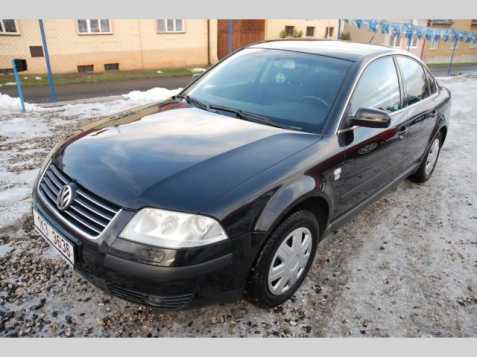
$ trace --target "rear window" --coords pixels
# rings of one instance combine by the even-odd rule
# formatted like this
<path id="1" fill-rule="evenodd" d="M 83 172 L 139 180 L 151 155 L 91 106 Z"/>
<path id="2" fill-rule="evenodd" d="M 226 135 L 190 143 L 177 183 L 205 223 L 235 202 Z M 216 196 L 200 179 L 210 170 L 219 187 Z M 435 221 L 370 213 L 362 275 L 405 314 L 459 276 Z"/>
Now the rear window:
<path id="1" fill-rule="evenodd" d="M 277 123 L 302 130 L 314 132 L 320 132 L 325 125 L 329 113 L 351 62 L 344 60 L 317 55 L 289 51 L 262 49 L 247 49 L 239 52 L 218 65 L 192 85 L 187 94 L 205 103 L 225 106 L 265 116 Z"/>

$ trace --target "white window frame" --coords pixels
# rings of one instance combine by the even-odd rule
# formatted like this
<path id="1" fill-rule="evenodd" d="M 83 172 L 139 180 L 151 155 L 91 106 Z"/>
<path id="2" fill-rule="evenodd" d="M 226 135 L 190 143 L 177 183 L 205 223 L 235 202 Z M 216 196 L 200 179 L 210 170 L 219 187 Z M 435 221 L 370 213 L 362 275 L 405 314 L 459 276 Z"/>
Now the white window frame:
<path id="1" fill-rule="evenodd" d="M 401 38 L 400 34 L 399 36 L 391 34 L 389 38 L 389 46 L 393 48 L 401 48 Z M 396 44 L 396 39 L 398 40 L 397 45 Z"/>
<path id="2" fill-rule="evenodd" d="M 411 42 L 409 48 L 414 49 L 418 47 L 417 44 L 418 46 L 418 41 L 417 36 L 413 35 L 411 38 Z"/>
<path id="3" fill-rule="evenodd" d="M 76 21 L 76 25 L 77 33 L 80 35 L 109 35 L 113 33 L 112 24 L 111 19 L 105 19 L 95 18 L 93 19 L 77 19 Z M 99 32 L 92 32 L 91 29 L 91 20 L 98 20 Z M 109 24 L 109 30 L 108 32 L 104 31 L 104 33 L 101 29 L 101 20 L 107 20 Z M 87 31 L 85 32 L 81 32 L 79 26 L 79 21 L 86 21 Z"/>
<path id="4" fill-rule="evenodd" d="M 159 34 L 182 34 L 186 32 L 185 23 L 185 19 L 179 18 L 162 18 L 156 20 L 156 26 L 158 35 Z M 169 20 L 173 20 L 173 29 L 172 31 L 168 30 L 167 25 L 167 21 Z M 176 29 L 176 21 L 179 20 L 182 22 L 182 30 L 178 31 Z M 159 21 L 163 21 L 164 23 L 164 30 L 162 31 L 160 30 Z"/>
<path id="5" fill-rule="evenodd" d="M 1 32 L 0 30 L 0 36 L 16 36 L 20 35 L 20 33 L 17 20 L 13 19 L 0 19 L 2 30 Z M 13 20 L 15 24 L 15 26 L 16 32 L 5 32 L 5 28 L 4 21 L 6 20 Z"/>

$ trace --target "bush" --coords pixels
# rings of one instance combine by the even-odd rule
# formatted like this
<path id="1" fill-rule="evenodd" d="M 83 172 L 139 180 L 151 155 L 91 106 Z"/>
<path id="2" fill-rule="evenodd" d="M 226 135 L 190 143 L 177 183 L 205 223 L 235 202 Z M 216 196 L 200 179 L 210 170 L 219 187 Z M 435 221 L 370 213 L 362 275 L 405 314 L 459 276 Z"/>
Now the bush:
<path id="1" fill-rule="evenodd" d="M 295 38 L 299 38 L 303 37 L 303 32 L 302 30 L 298 30 L 295 28 L 294 27 L 293 32 L 291 35 L 288 35 L 285 29 L 282 30 L 279 35 L 281 39 L 282 37 L 283 39 L 289 37 Z"/>
<path id="2" fill-rule="evenodd" d="M 339 38 L 340 40 L 344 40 L 348 41 L 351 40 L 351 37 L 349 33 L 341 33 L 340 37 Z"/>

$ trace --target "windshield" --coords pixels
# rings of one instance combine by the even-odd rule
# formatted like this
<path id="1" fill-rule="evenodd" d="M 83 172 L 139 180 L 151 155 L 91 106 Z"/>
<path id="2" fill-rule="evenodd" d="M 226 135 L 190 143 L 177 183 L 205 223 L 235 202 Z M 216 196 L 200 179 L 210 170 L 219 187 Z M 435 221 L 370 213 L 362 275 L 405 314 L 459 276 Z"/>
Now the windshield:
<path id="1" fill-rule="evenodd" d="M 183 93 L 192 99 L 207 106 L 226 108 L 235 113 L 244 112 L 266 119 L 268 124 L 319 133 L 325 125 L 328 114 L 351 62 L 344 60 L 317 55 L 288 51 L 261 49 L 245 49 L 230 57 L 208 72 Z M 247 118 L 246 114 L 240 117 Z"/>

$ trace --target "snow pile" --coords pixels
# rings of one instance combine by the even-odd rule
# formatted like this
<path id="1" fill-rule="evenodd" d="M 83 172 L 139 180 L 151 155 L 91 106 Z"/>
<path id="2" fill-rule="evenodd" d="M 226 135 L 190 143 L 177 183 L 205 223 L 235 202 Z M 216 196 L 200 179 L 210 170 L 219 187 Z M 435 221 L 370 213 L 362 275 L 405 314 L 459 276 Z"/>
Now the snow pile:
<path id="1" fill-rule="evenodd" d="M 135 90 L 123 95 L 124 98 L 131 100 L 139 104 L 143 104 L 155 102 L 162 101 L 171 97 L 179 93 L 183 88 L 179 88 L 172 90 L 168 90 L 170 89 L 156 87 L 146 91 L 141 91 Z"/>
<path id="2" fill-rule="evenodd" d="M 20 99 L 18 98 L 13 98 L 8 95 L 0 93 L 0 114 L 13 113 L 19 112 L 21 111 L 20 104 Z M 33 110 L 36 106 L 26 103 L 25 102 L 25 106 L 26 110 Z"/>
<path id="3" fill-rule="evenodd" d="M 202 73 L 206 71 L 206 69 L 198 67 L 194 67 L 196 68 L 192 68 L 189 70 L 193 73 Z"/>
<path id="4" fill-rule="evenodd" d="M 121 99 L 112 99 L 102 98 L 96 102 L 87 102 L 71 104 L 67 104 L 53 109 L 58 117 L 67 119 L 76 118 L 82 119 L 99 117 L 111 115 L 138 106 L 163 101 L 179 93 L 183 89 L 181 88 L 171 90 L 157 87 L 146 91 L 141 91 L 135 90 L 123 95 Z"/>
<path id="5" fill-rule="evenodd" d="M 157 87 L 146 91 L 132 91 L 117 98 L 100 98 L 96 101 L 86 101 L 75 103 L 62 104 L 52 107 L 42 107 L 41 104 L 33 104 L 25 103 L 26 111 L 31 112 L 55 113 L 59 118 L 89 118 L 105 116 L 109 115 L 138 106 L 165 100 L 179 93 L 183 89 L 181 88 L 171 90 Z M 18 98 L 13 98 L 5 94 L 0 94 L 0 114 L 13 114 L 20 113 L 20 102 Z"/>

